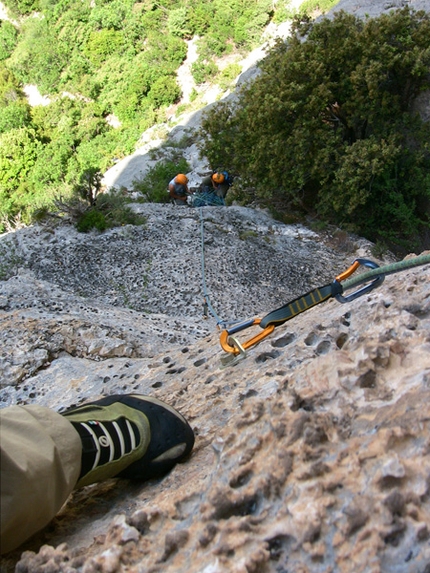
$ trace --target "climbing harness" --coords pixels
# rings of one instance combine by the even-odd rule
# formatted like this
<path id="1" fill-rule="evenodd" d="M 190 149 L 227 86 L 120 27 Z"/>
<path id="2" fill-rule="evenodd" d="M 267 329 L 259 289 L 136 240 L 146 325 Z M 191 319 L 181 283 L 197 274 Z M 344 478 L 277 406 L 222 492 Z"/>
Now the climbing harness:
<path id="1" fill-rule="evenodd" d="M 246 350 L 260 342 L 272 333 L 276 327 L 291 319 L 295 316 L 333 297 L 339 302 L 348 303 L 368 293 L 382 284 L 386 276 L 406 269 L 430 263 L 430 255 L 423 255 L 381 267 L 376 263 L 370 260 L 362 258 L 356 259 L 348 269 L 336 277 L 332 283 L 312 290 L 269 313 L 261 319 L 255 318 L 245 321 L 230 328 L 223 330 L 220 336 L 220 343 L 223 350 L 230 354 L 222 361 L 225 366 L 233 364 L 246 356 Z M 263 331 L 242 343 L 233 335 L 255 325 L 259 326 Z M 368 271 L 349 278 L 360 266 L 367 267 Z M 347 291 L 360 285 L 365 285 L 348 295 L 343 294 Z"/>

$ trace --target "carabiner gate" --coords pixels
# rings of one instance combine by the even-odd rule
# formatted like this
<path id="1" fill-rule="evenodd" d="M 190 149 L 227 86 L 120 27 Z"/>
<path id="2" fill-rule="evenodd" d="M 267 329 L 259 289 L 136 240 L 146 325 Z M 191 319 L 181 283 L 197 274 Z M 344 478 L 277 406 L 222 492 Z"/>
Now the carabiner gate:
<path id="1" fill-rule="evenodd" d="M 220 337 L 220 343 L 224 351 L 235 354 L 236 355 L 244 351 L 254 345 L 257 344 L 273 332 L 275 325 L 271 324 L 264 329 L 263 331 L 241 344 L 234 338 L 231 335 L 246 329 L 252 326 L 260 324 L 261 320 L 260 318 L 254 318 L 225 330 L 222 331 Z M 233 345 L 230 343 L 233 342 Z"/>
<path id="2" fill-rule="evenodd" d="M 381 273 L 368 284 L 347 296 L 344 296 L 340 293 L 335 295 L 336 300 L 341 303 L 345 303 L 350 302 L 380 286 L 385 279 L 385 275 Z M 373 261 L 362 258 L 358 258 L 353 263 L 346 271 L 337 276 L 333 282 L 334 284 L 344 280 L 353 274 L 359 267 L 361 265 L 371 269 L 379 268 L 379 265 Z M 369 279 L 364 278 L 362 282 L 367 282 Z M 355 283 L 360 285 L 360 282 Z M 342 291 L 343 293 L 343 286 Z"/>

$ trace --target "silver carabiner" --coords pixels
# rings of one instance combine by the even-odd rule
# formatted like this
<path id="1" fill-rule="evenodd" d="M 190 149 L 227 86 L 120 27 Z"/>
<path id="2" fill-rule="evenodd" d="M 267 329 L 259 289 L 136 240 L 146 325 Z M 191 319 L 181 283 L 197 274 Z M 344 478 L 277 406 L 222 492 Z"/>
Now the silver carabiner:
<path id="1" fill-rule="evenodd" d="M 335 295 L 336 300 L 341 303 L 345 303 L 350 302 L 371 291 L 381 285 L 385 278 L 385 274 L 381 274 L 376 277 L 368 284 L 354 292 L 349 295 L 345 296 L 341 293 Z M 361 265 L 371 269 L 379 268 L 379 265 L 373 261 L 367 259 L 361 258 L 357 258 L 354 262 L 351 268 L 355 266 L 353 273 L 359 265 Z M 364 278 L 362 282 L 367 282 L 368 279 Z M 335 279 L 334 283 L 338 283 L 338 279 Z M 360 284 L 359 280 L 356 284 Z"/>

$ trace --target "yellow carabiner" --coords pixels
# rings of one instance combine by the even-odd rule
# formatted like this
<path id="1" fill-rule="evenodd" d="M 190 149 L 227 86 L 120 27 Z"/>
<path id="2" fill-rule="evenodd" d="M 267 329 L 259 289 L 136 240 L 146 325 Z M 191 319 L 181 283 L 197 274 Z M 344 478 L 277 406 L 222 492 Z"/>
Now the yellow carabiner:
<path id="1" fill-rule="evenodd" d="M 261 320 L 260 318 L 256 318 L 242 324 L 227 330 L 222 330 L 220 337 L 220 343 L 224 351 L 235 354 L 235 355 L 239 354 L 241 350 L 236 345 L 232 347 L 230 339 L 231 335 L 252 326 L 260 324 Z M 274 331 L 275 325 L 270 323 L 263 331 L 241 344 L 241 349 L 243 351 L 260 342 Z"/>

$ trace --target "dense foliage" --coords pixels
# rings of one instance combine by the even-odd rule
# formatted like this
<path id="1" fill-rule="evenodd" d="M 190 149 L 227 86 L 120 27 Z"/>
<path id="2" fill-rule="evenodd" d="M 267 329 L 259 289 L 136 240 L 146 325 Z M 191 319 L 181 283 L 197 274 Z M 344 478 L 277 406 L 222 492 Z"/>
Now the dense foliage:
<path id="1" fill-rule="evenodd" d="M 193 71 L 199 83 L 209 78 L 228 81 L 228 72 L 220 73 L 212 58 L 237 50 L 249 50 L 259 39 L 264 26 L 277 14 L 274 6 L 285 9 L 285 0 L 181 0 L 137 1 L 129 0 L 4 0 L 17 24 L 0 20 L 0 233 L 2 229 L 1 217 L 12 217 L 19 212 L 28 222 L 33 210 L 49 203 L 56 194 L 69 192 L 87 169 L 105 170 L 113 164 L 114 159 L 132 153 L 140 136 L 148 127 L 165 120 L 165 109 L 180 99 L 181 94 L 176 74 L 187 53 L 186 40 L 198 35 L 199 58 Z M 36 85 L 41 93 L 49 97 L 50 105 L 30 108 L 22 89 L 25 84 Z M 121 123 L 121 127 L 113 128 L 106 119 L 113 114 Z"/>
<path id="2" fill-rule="evenodd" d="M 430 234 L 430 125 L 413 112 L 415 98 L 430 86 L 430 17 L 423 12 L 412 12 L 407 8 L 375 19 L 361 20 L 340 11 L 333 20 L 326 19 L 314 24 L 306 18 L 295 18 L 291 37 L 287 43 L 279 42 L 262 64 L 260 76 L 242 91 L 237 103 L 221 103 L 207 113 L 202 125 L 203 151 L 213 165 L 227 164 L 242 177 L 242 200 L 257 199 L 284 211 L 293 208 L 312 213 L 372 239 L 409 248 L 423 246 Z"/>

